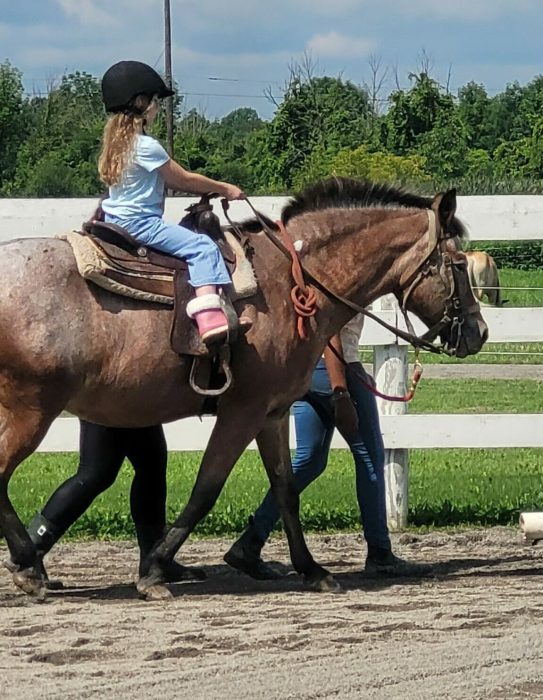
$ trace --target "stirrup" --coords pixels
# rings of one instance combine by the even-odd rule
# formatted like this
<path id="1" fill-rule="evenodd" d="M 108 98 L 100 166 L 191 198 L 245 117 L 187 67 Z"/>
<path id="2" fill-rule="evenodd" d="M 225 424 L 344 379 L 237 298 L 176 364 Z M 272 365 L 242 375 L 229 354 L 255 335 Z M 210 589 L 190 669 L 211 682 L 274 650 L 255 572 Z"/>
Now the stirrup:
<path id="1" fill-rule="evenodd" d="M 231 351 L 229 345 L 224 344 L 219 348 L 218 355 L 218 359 L 221 368 L 225 376 L 225 383 L 220 387 L 215 389 L 200 387 L 196 382 L 196 373 L 198 364 L 202 358 L 198 356 L 193 358 L 189 379 L 189 383 L 192 390 L 199 395 L 215 397 L 223 394 L 229 389 L 233 381 L 233 375 L 230 366 Z"/>

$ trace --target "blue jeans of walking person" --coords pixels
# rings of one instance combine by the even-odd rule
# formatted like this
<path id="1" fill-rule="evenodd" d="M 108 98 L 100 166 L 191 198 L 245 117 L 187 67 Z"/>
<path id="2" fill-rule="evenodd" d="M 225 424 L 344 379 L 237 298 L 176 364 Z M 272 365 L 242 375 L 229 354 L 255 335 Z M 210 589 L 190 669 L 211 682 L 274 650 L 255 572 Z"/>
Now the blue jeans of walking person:
<path id="1" fill-rule="evenodd" d="M 346 376 L 348 389 L 358 414 L 359 422 L 359 434 L 357 439 L 348 443 L 354 459 L 356 474 L 356 490 L 366 542 L 370 546 L 389 550 L 391 546 L 386 519 L 384 472 L 384 449 L 375 396 L 352 376 L 353 371 L 368 382 L 368 376 L 359 362 L 349 364 L 351 371 Z M 293 407 L 296 431 L 296 451 L 292 464 L 296 488 L 299 494 L 326 469 L 334 427 L 334 410 L 331 387 L 324 361 L 320 360 L 314 371 L 310 390 L 303 400 L 297 401 Z M 272 494 L 269 490 L 254 516 L 253 527 L 262 542 L 267 539 L 280 517 L 279 510 Z"/>

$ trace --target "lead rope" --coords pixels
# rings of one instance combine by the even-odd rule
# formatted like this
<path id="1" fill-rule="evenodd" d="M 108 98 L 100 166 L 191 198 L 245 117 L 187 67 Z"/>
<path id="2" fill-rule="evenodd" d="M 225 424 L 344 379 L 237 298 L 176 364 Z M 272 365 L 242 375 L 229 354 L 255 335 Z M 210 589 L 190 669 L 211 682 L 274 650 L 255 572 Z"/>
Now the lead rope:
<path id="1" fill-rule="evenodd" d="M 393 396 L 382 393 L 371 383 L 367 382 L 354 372 L 350 366 L 338 352 L 330 342 L 326 345 L 343 365 L 350 376 L 355 379 L 374 395 L 384 400 L 396 402 L 409 402 L 413 399 L 419 382 L 422 376 L 423 370 L 423 366 L 419 359 L 420 349 L 415 347 L 415 357 L 413 374 L 410 386 L 408 392 L 402 396 Z"/>
<path id="2" fill-rule="evenodd" d="M 297 318 L 296 324 L 299 337 L 304 341 L 308 340 L 307 326 L 306 328 L 307 319 L 315 315 L 317 310 L 317 299 L 315 291 L 311 285 L 307 285 L 305 281 L 303 271 L 296 251 L 283 223 L 279 219 L 276 223 L 280 231 L 283 243 L 287 249 L 292 261 L 291 268 L 292 277 L 295 283 L 291 290 L 290 295 Z"/>
<path id="3" fill-rule="evenodd" d="M 247 198 L 246 201 L 254 212 L 257 218 L 263 226 L 264 231 L 267 236 L 291 261 L 291 272 L 294 284 L 290 292 L 290 297 L 297 317 L 296 326 L 299 337 L 304 341 L 308 341 L 308 336 L 306 323 L 307 319 L 315 315 L 317 310 L 317 299 L 314 287 L 306 283 L 303 270 L 297 253 L 282 221 L 275 222 L 281 235 L 280 241 L 274 232 L 270 232 L 267 226 Z M 221 203 L 226 219 L 239 236 L 243 236 L 240 229 L 231 219 L 228 213 L 229 205 L 227 199 L 222 199 Z"/>

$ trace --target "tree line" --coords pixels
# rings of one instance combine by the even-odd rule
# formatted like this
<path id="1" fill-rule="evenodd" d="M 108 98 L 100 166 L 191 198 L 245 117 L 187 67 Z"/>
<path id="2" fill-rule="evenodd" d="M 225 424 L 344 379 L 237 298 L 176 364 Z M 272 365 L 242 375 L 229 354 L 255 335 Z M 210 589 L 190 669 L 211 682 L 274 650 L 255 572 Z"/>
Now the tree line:
<path id="1" fill-rule="evenodd" d="M 309 67 L 293 67 L 271 120 L 262 120 L 253 108 L 241 107 L 219 119 L 210 119 L 196 109 L 187 110 L 178 96 L 174 109 L 174 158 L 186 167 L 218 179 L 234 182 L 251 194 L 283 194 L 297 190 L 310 182 L 334 174 L 389 182 L 429 193 L 455 185 L 461 194 L 543 193 L 543 75 L 525 85 L 511 83 L 500 93 L 490 97 L 483 85 L 472 80 L 453 94 L 424 68 L 410 75 L 408 88 L 397 87 L 382 100 L 376 70 L 371 85 L 358 85 L 341 77 L 315 76 Z M 99 80 L 86 72 L 68 73 L 50 86 L 45 95 L 25 95 L 22 73 L 7 60 L 0 64 L 0 197 L 59 197 L 98 196 L 103 192 L 96 165 L 104 119 Z M 152 132 L 165 142 L 166 126 L 162 115 Z"/>

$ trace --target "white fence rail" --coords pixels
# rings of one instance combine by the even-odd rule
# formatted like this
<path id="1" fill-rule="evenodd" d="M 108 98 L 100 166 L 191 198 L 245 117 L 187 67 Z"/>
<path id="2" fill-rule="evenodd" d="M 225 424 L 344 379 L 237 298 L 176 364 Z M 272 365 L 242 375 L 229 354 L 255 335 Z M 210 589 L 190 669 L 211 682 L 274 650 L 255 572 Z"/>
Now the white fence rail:
<path id="1" fill-rule="evenodd" d="M 522 195 L 458 197 L 458 215 L 467 226 L 472 240 L 537 240 L 543 238 L 543 196 Z M 51 236 L 78 227 L 91 216 L 97 203 L 95 199 L 0 199 L 0 242 L 17 237 Z M 258 209 L 272 218 L 278 218 L 287 197 L 255 197 L 250 199 Z M 178 221 L 184 214 L 185 208 L 197 198 L 175 197 L 167 199 L 165 216 L 167 220 Z M 235 219 L 248 218 L 252 213 L 245 202 L 231 202 L 231 216 Z M 217 213 L 223 218 L 222 211 L 217 206 Z"/>
<path id="2" fill-rule="evenodd" d="M 503 414 L 476 415 L 450 414 L 430 415 L 426 414 L 400 416 L 385 415 L 380 418 L 384 440 L 388 449 L 401 450 L 434 448 L 527 447 L 543 448 L 543 415 Z M 205 416 L 201 419 L 189 418 L 164 425 L 169 451 L 198 451 L 204 449 L 214 424 L 215 418 Z M 79 420 L 70 416 L 55 421 L 37 450 L 44 452 L 72 452 L 79 450 Z M 344 441 L 336 430 L 332 442 L 332 448 L 347 447 Z M 253 441 L 247 449 L 255 450 L 257 444 Z M 291 436 L 294 427 L 291 423 Z"/>
<path id="3" fill-rule="evenodd" d="M 543 414 L 407 415 L 403 406 L 379 400 L 384 443 L 387 449 L 387 504 L 391 527 L 404 527 L 407 517 L 407 494 L 408 450 L 414 448 L 468 448 L 543 447 Z M 459 197 L 458 215 L 467 224 L 472 240 L 543 240 L 543 196 L 496 196 L 492 197 Z M 78 227 L 93 211 L 96 201 L 88 199 L 66 200 L 0 200 L 0 242 L 19 237 L 48 236 Z M 405 393 L 407 378 L 407 350 L 402 341 L 396 344 L 394 335 L 369 320 L 363 332 L 363 344 L 375 346 L 376 380 L 379 388 L 389 393 Z M 483 313 L 489 326 L 491 342 L 543 342 L 543 308 L 484 308 Z M 200 450 L 204 448 L 214 423 L 214 418 L 195 419 L 191 418 L 164 426 L 170 450 Z M 78 447 L 78 421 L 74 418 L 61 418 L 55 421 L 38 449 L 42 451 L 76 451 Z M 272 218 L 278 217 L 286 197 L 257 197 L 252 200 L 255 206 Z M 174 198 L 167 201 L 166 219 L 178 221 L 193 198 Z M 403 319 L 392 309 L 383 308 L 378 314 L 388 322 L 403 327 Z M 233 218 L 246 218 L 250 213 L 244 202 L 234 202 L 231 211 Z M 342 438 L 336 433 L 332 447 L 345 447 Z"/>

